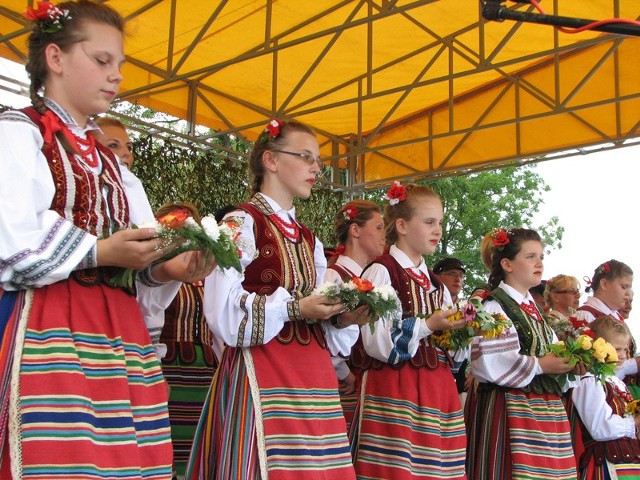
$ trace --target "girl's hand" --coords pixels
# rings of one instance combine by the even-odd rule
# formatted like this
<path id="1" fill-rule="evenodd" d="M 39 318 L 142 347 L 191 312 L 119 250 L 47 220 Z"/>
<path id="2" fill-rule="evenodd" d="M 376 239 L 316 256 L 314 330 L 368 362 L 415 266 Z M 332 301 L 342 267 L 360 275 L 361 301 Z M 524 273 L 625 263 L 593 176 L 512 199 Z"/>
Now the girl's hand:
<path id="1" fill-rule="evenodd" d="M 299 300 L 300 313 L 304 318 L 309 319 L 326 320 L 342 311 L 345 307 L 343 303 L 336 299 L 330 298 L 326 296 L 314 295 L 310 295 Z"/>
<path id="2" fill-rule="evenodd" d="M 452 322 L 451 323 L 447 317 L 453 315 L 457 312 L 457 308 L 450 308 L 452 309 L 438 311 L 431 315 L 430 317 L 426 319 L 426 324 L 428 328 L 432 331 L 443 330 L 451 330 L 463 327 L 465 324 L 465 319 L 461 318 Z"/>
<path id="3" fill-rule="evenodd" d="M 368 324 L 370 319 L 371 313 L 367 305 L 362 305 L 354 310 L 343 312 L 338 315 L 338 323 L 340 326 L 359 325 L 364 325 Z"/>
<path id="4" fill-rule="evenodd" d="M 575 367 L 571 367 L 569 363 L 569 359 L 557 356 L 553 353 L 549 353 L 544 356 L 537 359 L 542 369 L 543 373 L 548 374 L 560 374 L 567 373 Z"/>
<path id="5" fill-rule="evenodd" d="M 140 270 L 153 262 L 158 260 L 181 244 L 180 240 L 170 241 L 160 238 L 156 238 L 156 229 L 141 228 L 134 229 L 119 230 L 107 238 L 97 241 L 97 266 L 115 266 Z"/>
<path id="6" fill-rule="evenodd" d="M 350 371 L 348 375 L 345 379 L 338 381 L 339 387 L 338 389 L 340 394 L 352 394 L 355 390 L 355 384 L 356 376 Z"/>
<path id="7" fill-rule="evenodd" d="M 154 279 L 160 282 L 165 282 L 171 280 L 175 280 L 187 283 L 192 283 L 203 279 L 211 273 L 217 264 L 215 258 L 212 254 L 199 251 L 189 251 L 178 255 L 171 259 L 156 265 L 152 268 L 151 274 Z"/>

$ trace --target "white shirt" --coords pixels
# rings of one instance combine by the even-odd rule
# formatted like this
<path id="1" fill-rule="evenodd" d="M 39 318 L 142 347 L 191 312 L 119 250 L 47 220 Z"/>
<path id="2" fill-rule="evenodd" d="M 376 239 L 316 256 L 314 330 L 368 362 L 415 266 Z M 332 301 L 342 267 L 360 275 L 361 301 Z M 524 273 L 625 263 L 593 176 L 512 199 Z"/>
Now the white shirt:
<path id="1" fill-rule="evenodd" d="M 251 347 L 254 311 L 253 306 L 258 294 L 248 292 L 243 288 L 244 274 L 231 269 L 225 270 L 217 267 L 206 279 L 204 290 L 204 311 L 206 320 L 213 333 L 227 345 L 235 347 Z M 278 334 L 289 319 L 287 311 L 287 302 L 293 299 L 291 295 L 285 288 L 279 287 L 267 297 L 264 307 L 264 324 L 262 343 L 266 344 Z M 240 222 L 241 262 L 243 270 L 255 260 L 256 250 L 253 217 L 243 210 L 235 210 L 224 217 L 233 217 Z M 346 329 L 337 329 L 325 321 L 320 322 L 325 334 L 330 353 L 334 355 L 348 355 L 355 340 Z M 322 242 L 316 238 L 314 253 L 314 262 L 319 286 L 323 279 L 327 267 Z M 295 208 L 286 211 L 267 195 L 261 194 L 276 214 L 288 222 L 295 219 Z M 238 345 L 242 323 L 244 326 L 242 330 L 244 338 Z"/>
<path id="2" fill-rule="evenodd" d="M 592 374 L 586 374 L 572 391 L 572 399 L 579 416 L 594 440 L 599 441 L 606 441 L 626 437 L 635 438 L 635 423 L 632 415 L 624 417 L 614 414 L 612 408 L 606 401 L 606 395 L 605 388 L 597 382 Z M 606 381 L 615 385 L 620 389 L 627 390 L 626 385 L 616 376 L 610 376 Z"/>
<path id="3" fill-rule="evenodd" d="M 609 308 L 606 304 L 597 298 L 592 296 L 589 296 L 586 301 L 585 304 L 601 312 L 605 315 L 609 315 L 616 319 L 620 319 L 618 312 Z M 596 318 L 594 314 L 588 311 L 584 310 L 577 310 L 574 315 L 577 319 L 583 320 L 589 323 L 593 322 Z"/>
<path id="4" fill-rule="evenodd" d="M 520 344 L 516 328 L 512 326 L 504 330 L 502 335 L 496 338 L 474 337 L 471 346 L 471 371 L 474 377 L 481 382 L 487 382 L 511 388 L 522 388 L 528 385 L 536 375 L 543 373 L 536 357 L 520 354 Z M 498 287 L 505 291 L 518 305 L 525 301 L 535 302 L 529 292 L 524 296 L 502 281 Z M 508 318 L 500 304 L 494 300 L 490 300 L 483 304 L 484 310 L 490 313 L 499 313 Z M 554 342 L 558 340 L 554 335 Z"/>
<path id="5" fill-rule="evenodd" d="M 394 321 L 386 321 L 380 318 L 375 323 L 374 333 L 367 325 L 361 327 L 361 332 L 364 348 L 370 356 L 384 362 L 389 363 L 392 352 L 405 351 L 411 358 L 416 354 L 420 341 L 433 333 L 428 327 L 424 318 L 410 317 L 402 320 L 402 307 L 396 312 Z M 416 269 L 413 263 L 405 253 L 393 244 L 388 253 L 399 263 L 402 268 L 412 268 L 418 272 L 425 274 L 431 281 L 429 292 L 436 290 L 424 260 Z M 382 264 L 374 263 L 363 274 L 363 278 L 368 279 L 376 286 L 385 285 L 391 285 L 391 279 L 388 271 Z M 453 305 L 450 294 L 446 288 L 444 290 L 443 305 Z M 405 341 L 409 336 L 408 345 L 399 347 L 400 340 Z M 400 358 L 394 355 L 390 363 L 398 363 Z M 404 335 L 396 335 L 400 330 L 404 331 Z"/>

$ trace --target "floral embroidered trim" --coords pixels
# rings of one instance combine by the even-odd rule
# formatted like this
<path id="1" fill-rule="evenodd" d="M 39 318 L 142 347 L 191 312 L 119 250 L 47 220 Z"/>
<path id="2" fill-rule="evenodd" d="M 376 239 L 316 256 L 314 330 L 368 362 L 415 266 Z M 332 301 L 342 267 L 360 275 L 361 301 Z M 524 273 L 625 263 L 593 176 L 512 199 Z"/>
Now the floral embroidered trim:
<path id="1" fill-rule="evenodd" d="M 266 143 L 271 140 L 275 140 L 280 135 L 280 131 L 282 126 L 282 120 L 274 119 L 269 122 L 260 136 L 258 140 L 262 143 Z"/>
<path id="2" fill-rule="evenodd" d="M 36 8 L 31 7 L 27 7 L 27 11 L 22 15 L 27 19 L 37 24 L 43 33 L 56 33 L 64 28 L 62 21 L 71 19 L 72 18 L 69 14 L 69 10 L 60 8 L 47 1 L 39 1 Z"/>
<path id="3" fill-rule="evenodd" d="M 402 201 L 406 201 L 406 187 L 402 185 L 398 181 L 394 181 L 392 185 L 386 194 L 386 197 L 389 201 L 389 205 L 395 205 Z"/>

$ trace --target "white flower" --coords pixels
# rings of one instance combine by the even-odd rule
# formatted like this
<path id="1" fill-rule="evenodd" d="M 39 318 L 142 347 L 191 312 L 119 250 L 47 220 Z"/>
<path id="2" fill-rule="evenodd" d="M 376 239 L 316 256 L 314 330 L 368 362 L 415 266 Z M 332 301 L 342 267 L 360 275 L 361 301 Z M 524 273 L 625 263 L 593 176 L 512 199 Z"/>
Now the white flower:
<path id="1" fill-rule="evenodd" d="M 391 199 L 390 198 L 389 203 L 390 205 L 394 205 L 399 203 L 399 199 L 395 198 Z"/>
<path id="2" fill-rule="evenodd" d="M 343 289 L 346 290 L 356 290 L 357 288 L 356 284 L 352 281 L 350 281 L 348 282 L 343 284 Z"/>
<path id="3" fill-rule="evenodd" d="M 138 228 L 151 228 L 156 230 L 159 234 L 162 230 L 162 228 L 161 224 L 154 219 L 155 220 L 149 220 L 137 225 Z"/>
<path id="4" fill-rule="evenodd" d="M 313 290 L 312 294 L 324 296 L 334 291 L 337 285 L 333 282 L 327 282 L 320 285 Z"/>
<path id="5" fill-rule="evenodd" d="M 185 221 L 184 223 L 185 227 L 192 228 L 200 228 L 200 226 L 198 224 L 192 217 L 188 217 Z"/>
<path id="6" fill-rule="evenodd" d="M 375 291 L 380 295 L 383 300 L 388 300 L 396 297 L 396 293 L 394 288 L 389 285 L 380 285 L 375 288 Z"/>
<path id="7" fill-rule="evenodd" d="M 217 241 L 220 236 L 220 229 L 214 217 L 208 216 L 204 216 L 201 221 L 202 226 L 205 232 L 213 241 Z"/>

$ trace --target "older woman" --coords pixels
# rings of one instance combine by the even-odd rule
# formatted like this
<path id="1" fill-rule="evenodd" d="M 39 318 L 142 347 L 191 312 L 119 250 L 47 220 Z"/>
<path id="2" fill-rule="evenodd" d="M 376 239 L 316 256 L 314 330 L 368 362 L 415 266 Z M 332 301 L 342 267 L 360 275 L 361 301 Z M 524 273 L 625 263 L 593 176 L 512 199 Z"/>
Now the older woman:
<path id="1" fill-rule="evenodd" d="M 579 306 L 580 294 L 580 285 L 576 277 L 560 274 L 547 281 L 544 294 L 545 303 L 548 307 L 547 315 L 561 319 L 565 319 L 572 315 Z"/>

